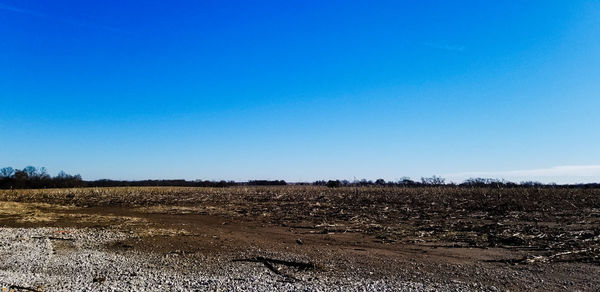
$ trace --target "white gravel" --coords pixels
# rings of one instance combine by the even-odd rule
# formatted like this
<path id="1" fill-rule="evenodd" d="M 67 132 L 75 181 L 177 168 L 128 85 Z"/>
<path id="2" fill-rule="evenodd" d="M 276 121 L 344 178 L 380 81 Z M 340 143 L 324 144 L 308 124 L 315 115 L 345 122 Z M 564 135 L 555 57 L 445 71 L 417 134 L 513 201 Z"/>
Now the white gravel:
<path id="1" fill-rule="evenodd" d="M 22 287 L 43 291 L 440 291 L 467 291 L 469 287 L 459 283 L 430 283 L 425 278 L 421 284 L 400 279 L 373 280 L 351 276 L 343 276 L 328 278 L 316 272 L 307 272 L 301 276 L 299 281 L 286 281 L 286 278 L 271 272 L 260 263 L 244 262 L 233 262 L 229 259 L 220 259 L 209 255 L 189 257 L 143 253 L 132 251 L 115 251 L 104 248 L 108 243 L 126 239 L 133 235 L 115 230 L 89 229 L 70 229 L 66 232 L 57 228 L 0 228 L 0 288 Z"/>

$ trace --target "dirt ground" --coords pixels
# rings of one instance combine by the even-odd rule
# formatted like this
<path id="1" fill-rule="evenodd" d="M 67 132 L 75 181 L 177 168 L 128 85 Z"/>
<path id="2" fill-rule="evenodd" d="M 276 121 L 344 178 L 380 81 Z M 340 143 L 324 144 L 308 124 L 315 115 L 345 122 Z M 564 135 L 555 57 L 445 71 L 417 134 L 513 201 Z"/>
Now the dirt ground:
<path id="1" fill-rule="evenodd" d="M 479 190 L 409 189 L 336 189 L 302 187 L 268 188 L 231 188 L 216 190 L 141 188 L 97 190 L 54 190 L 40 191 L 34 194 L 21 191 L 4 191 L 0 195 L 0 226 L 17 228 L 58 227 L 67 231 L 76 228 L 115 228 L 135 235 L 130 240 L 112 242 L 105 248 L 192 257 L 210 255 L 236 261 L 253 261 L 264 263 L 266 273 L 277 273 L 292 279 L 299 279 L 304 268 L 332 277 L 341 274 L 377 279 L 400 278 L 417 282 L 424 278 L 441 283 L 463 283 L 477 290 L 581 290 L 598 291 L 600 287 L 600 190 Z M 295 255 L 294 259 L 275 258 L 282 253 Z"/>

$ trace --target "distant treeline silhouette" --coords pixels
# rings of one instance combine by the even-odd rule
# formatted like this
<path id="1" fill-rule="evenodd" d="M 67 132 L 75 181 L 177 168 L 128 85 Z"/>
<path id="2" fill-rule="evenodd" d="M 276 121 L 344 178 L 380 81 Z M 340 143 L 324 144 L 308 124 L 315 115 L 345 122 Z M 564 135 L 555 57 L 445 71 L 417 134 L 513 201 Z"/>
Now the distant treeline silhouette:
<path id="1" fill-rule="evenodd" d="M 190 181 L 181 179 L 167 180 L 143 180 L 133 181 L 104 179 L 91 181 L 84 181 L 80 175 L 70 175 L 61 170 L 58 175 L 53 177 L 48 174 L 45 167 L 36 168 L 32 166 L 28 166 L 21 170 L 8 167 L 0 169 L 0 189 L 16 189 L 39 188 L 62 188 L 85 187 L 114 187 L 137 186 L 171 186 L 194 187 L 226 187 L 242 185 L 255 186 L 276 186 L 287 185 L 286 181 L 282 180 L 252 180 L 247 182 L 198 180 Z"/>
<path id="2" fill-rule="evenodd" d="M 367 187 L 371 186 L 386 187 L 423 187 L 427 186 L 450 187 L 524 188 L 534 187 L 539 188 L 565 187 L 570 188 L 600 188 L 600 183 L 594 183 L 567 185 L 547 184 L 530 181 L 517 183 L 508 181 L 488 178 L 470 178 L 459 184 L 447 183 L 445 179 L 438 176 L 422 177 L 420 181 L 414 181 L 408 177 L 404 177 L 397 181 L 386 181 L 380 178 L 374 181 L 365 179 L 352 181 L 344 180 L 320 180 L 310 183 L 306 182 L 288 183 L 283 180 L 251 180 L 247 182 L 198 180 L 190 181 L 182 179 L 166 180 L 142 180 L 134 181 L 101 179 L 103 180 L 86 181 L 79 175 L 70 175 L 61 170 L 54 178 L 48 174 L 45 167 L 36 168 L 30 165 L 21 170 L 8 167 L 0 169 L 0 189 L 54 188 L 95 187 L 155 186 L 207 187 L 255 186 L 282 186 L 290 184 L 297 185 L 305 185 L 326 186 L 331 188 L 340 187 Z"/>
<path id="3" fill-rule="evenodd" d="M 459 184 L 453 183 L 446 183 L 445 179 L 438 176 L 431 177 L 422 177 L 420 181 L 415 181 L 407 177 L 397 181 L 386 181 L 383 179 L 378 179 L 374 181 L 365 179 L 352 181 L 344 180 L 324 180 L 314 181 L 313 185 L 325 186 L 334 188 L 339 187 L 368 186 L 408 187 L 428 187 L 432 186 L 447 187 L 470 187 L 503 188 L 527 188 L 531 187 L 540 188 L 565 187 L 568 188 L 600 188 L 600 183 L 572 184 L 565 184 L 561 185 L 553 183 L 545 184 L 540 182 L 530 181 L 526 181 L 518 183 L 508 181 L 489 178 L 470 178 Z"/>
<path id="4" fill-rule="evenodd" d="M 38 168 L 32 166 L 28 166 L 21 170 L 15 169 L 11 167 L 7 167 L 0 169 L 0 188 L 6 189 L 21 188 L 62 188 L 79 187 L 83 186 L 84 181 L 82 179 L 80 175 L 72 175 L 68 174 L 61 170 L 57 176 L 51 177 L 47 172 L 46 168 L 42 167 Z"/>

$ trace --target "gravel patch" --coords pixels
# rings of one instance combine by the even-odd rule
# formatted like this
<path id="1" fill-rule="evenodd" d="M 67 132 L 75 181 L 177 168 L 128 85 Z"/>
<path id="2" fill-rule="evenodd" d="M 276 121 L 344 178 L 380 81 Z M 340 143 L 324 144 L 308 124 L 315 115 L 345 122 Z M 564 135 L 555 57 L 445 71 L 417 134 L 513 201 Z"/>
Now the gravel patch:
<path id="1" fill-rule="evenodd" d="M 293 279 L 272 272 L 259 262 L 236 262 L 216 256 L 198 255 L 191 258 L 175 254 L 164 255 L 131 251 L 116 251 L 106 248 L 107 244 L 129 238 L 131 234 L 115 230 L 101 229 L 19 228 L 0 228 L 0 287 L 34 291 L 213 291 L 399 291 L 429 291 L 442 290 L 461 291 L 470 290 L 466 286 L 455 283 L 436 284 L 427 282 L 418 283 L 394 279 L 374 280 L 343 275 L 333 278 L 321 275 L 316 271 L 303 273 Z"/>

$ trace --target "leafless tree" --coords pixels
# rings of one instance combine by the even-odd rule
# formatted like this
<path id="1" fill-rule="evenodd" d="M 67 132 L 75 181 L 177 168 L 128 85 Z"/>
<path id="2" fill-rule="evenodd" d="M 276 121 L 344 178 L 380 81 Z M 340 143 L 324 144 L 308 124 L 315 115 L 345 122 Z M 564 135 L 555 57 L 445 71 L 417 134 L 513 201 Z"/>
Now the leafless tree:
<path id="1" fill-rule="evenodd" d="M 31 178 L 38 176 L 38 171 L 36 167 L 32 166 L 28 166 L 23 169 L 23 170 L 27 175 L 30 179 Z"/>
<path id="2" fill-rule="evenodd" d="M 442 185 L 445 183 L 445 179 L 441 177 L 435 175 L 431 177 L 423 177 L 421 178 L 422 184 L 427 185 Z"/>
<path id="3" fill-rule="evenodd" d="M 5 167 L 1 169 L 0 170 L 0 176 L 5 177 L 11 177 L 13 176 L 15 171 L 14 170 L 12 167 Z"/>

